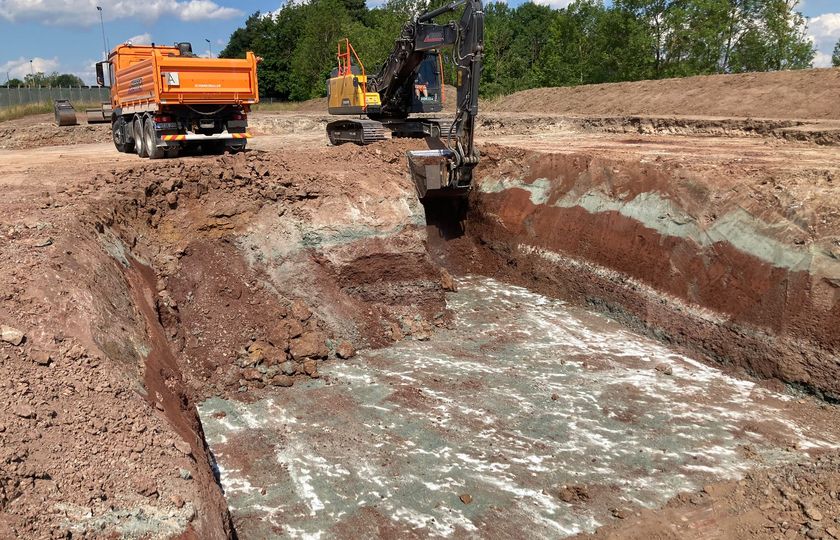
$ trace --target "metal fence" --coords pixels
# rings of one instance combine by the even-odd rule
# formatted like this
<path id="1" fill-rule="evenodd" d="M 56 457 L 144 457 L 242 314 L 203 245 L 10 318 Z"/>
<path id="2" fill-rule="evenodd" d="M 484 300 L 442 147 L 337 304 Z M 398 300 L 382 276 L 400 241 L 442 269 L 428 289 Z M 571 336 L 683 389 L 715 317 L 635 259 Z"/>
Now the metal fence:
<path id="1" fill-rule="evenodd" d="M 90 87 L 24 87 L 14 88 L 0 87 L 0 108 L 4 108 L 39 103 L 51 103 L 57 99 L 66 99 L 74 103 L 96 103 L 110 100 L 110 88 L 94 86 Z"/>

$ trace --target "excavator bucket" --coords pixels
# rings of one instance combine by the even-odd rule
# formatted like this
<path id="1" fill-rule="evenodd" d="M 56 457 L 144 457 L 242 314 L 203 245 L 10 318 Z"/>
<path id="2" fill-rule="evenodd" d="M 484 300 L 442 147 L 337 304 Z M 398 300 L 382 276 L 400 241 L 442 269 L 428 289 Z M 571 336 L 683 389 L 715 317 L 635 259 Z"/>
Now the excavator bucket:
<path id="1" fill-rule="evenodd" d="M 452 186 L 452 170 L 450 165 L 454 158 L 454 153 L 447 149 L 435 150 L 411 151 L 407 153 L 409 165 L 409 170 L 416 187 L 420 200 L 443 197 L 464 196 L 469 189 Z"/>
<path id="2" fill-rule="evenodd" d="M 56 125 L 61 127 L 68 126 L 73 126 L 77 125 L 76 112 L 69 100 L 55 100 L 54 105 L 55 121 Z"/>

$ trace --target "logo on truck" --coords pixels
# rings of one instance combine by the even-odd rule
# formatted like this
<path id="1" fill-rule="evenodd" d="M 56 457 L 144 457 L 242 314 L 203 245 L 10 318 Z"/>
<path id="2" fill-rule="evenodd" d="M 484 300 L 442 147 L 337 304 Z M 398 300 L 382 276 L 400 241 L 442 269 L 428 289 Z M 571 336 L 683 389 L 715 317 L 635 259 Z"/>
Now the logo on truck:
<path id="1" fill-rule="evenodd" d="M 143 79 L 141 76 L 130 81 L 129 86 L 128 93 L 131 93 L 140 91 L 143 83 Z"/>

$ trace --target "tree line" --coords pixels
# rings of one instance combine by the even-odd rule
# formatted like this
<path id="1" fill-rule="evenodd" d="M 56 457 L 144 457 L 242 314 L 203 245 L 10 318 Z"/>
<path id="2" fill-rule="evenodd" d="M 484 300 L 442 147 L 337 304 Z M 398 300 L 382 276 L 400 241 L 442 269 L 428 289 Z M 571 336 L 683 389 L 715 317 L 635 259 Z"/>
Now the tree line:
<path id="1" fill-rule="evenodd" d="M 46 74 L 42 72 L 35 73 L 26 75 L 23 80 L 16 78 L 11 78 L 3 85 L 10 88 L 25 87 L 78 87 L 85 86 L 84 81 L 79 77 L 73 74 L 61 74 L 54 72 L 50 74 Z"/>
<path id="2" fill-rule="evenodd" d="M 505 3 L 488 3 L 485 7 L 485 32 L 486 52 L 482 82 L 482 96 L 489 97 L 535 87 L 562 86 L 727 73 L 810 68 L 817 52 L 806 34 L 806 20 L 799 11 L 801 0 L 613 0 L 609 6 L 602 0 L 575 0 L 567 8 L 557 9 L 527 1 L 513 8 Z M 241 28 L 234 31 L 220 57 L 243 57 L 248 49 L 264 59 L 258 70 L 262 95 L 296 101 L 325 95 L 325 80 L 334 66 L 337 40 L 348 36 L 369 72 L 375 72 L 390 51 L 403 25 L 412 15 L 443 5 L 446 0 L 387 0 L 384 6 L 368 9 L 364 0 L 309 0 L 303 3 L 289 2 L 272 14 L 254 13 Z M 840 47 L 836 56 L 840 63 Z"/>

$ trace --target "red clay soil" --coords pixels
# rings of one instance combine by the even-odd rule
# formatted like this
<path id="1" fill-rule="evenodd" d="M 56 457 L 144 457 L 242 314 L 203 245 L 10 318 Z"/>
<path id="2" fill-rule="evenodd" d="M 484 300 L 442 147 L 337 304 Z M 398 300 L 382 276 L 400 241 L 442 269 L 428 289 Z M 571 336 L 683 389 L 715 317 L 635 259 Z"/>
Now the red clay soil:
<path id="1" fill-rule="evenodd" d="M 482 104 L 482 110 L 492 112 L 621 116 L 630 115 L 666 115 L 767 118 L 840 119 L 840 69 L 814 69 L 813 70 L 688 77 L 689 78 L 526 90 Z"/>
<path id="2" fill-rule="evenodd" d="M 486 151 L 466 222 L 467 238 L 456 242 L 462 251 L 437 247 L 441 256 L 460 259 L 454 266 L 492 274 L 600 309 L 636 328 L 672 344 L 686 347 L 713 363 L 754 375 L 799 384 L 835 397 L 840 396 L 840 369 L 836 360 L 840 346 L 840 298 L 836 259 L 840 234 L 840 212 L 835 198 L 813 197 L 812 192 L 832 192 L 831 172 L 818 169 L 795 172 L 731 163 L 720 169 L 710 163 L 689 163 L 674 156 L 652 162 L 640 162 L 637 157 L 613 157 L 572 150 L 553 154 L 495 147 Z M 744 232 L 755 226 L 755 237 L 744 240 L 735 231 L 715 241 L 680 235 L 689 226 L 710 235 L 733 216 L 739 216 L 733 227 Z M 810 263 L 788 268 L 778 255 L 787 253 Z M 609 207 L 596 211 L 578 205 L 587 198 L 607 201 L 592 204 Z M 784 173 L 786 192 L 771 188 Z M 771 260 L 757 255 L 774 245 Z M 789 197 L 797 201 L 795 209 L 782 202 Z M 648 214 L 647 223 L 632 213 Z M 564 203 L 570 197 L 579 203 Z"/>
<path id="3" fill-rule="evenodd" d="M 823 540 L 834 540 L 840 537 L 840 455 L 833 453 L 816 458 L 812 462 L 750 472 L 743 480 L 708 485 L 697 492 L 680 494 L 661 509 L 651 510 L 645 509 L 635 512 L 617 509 L 613 522 L 601 528 L 593 535 L 578 535 L 578 540 L 586 538 L 609 540 L 648 540 L 765 539 L 781 540 L 805 538 Z"/>
<path id="4" fill-rule="evenodd" d="M 409 332 L 426 334 L 447 321 L 443 294 L 446 281 L 424 252 L 422 218 L 411 185 L 402 173 L 403 146 L 395 143 L 378 149 L 328 148 L 319 153 L 290 151 L 152 162 L 118 160 L 107 170 L 83 158 L 31 164 L 27 178 L 43 177 L 45 187 L 35 188 L 11 175 L 0 215 L 0 326 L 0 383 L 3 387 L 0 425 L 0 538 L 73 535 L 226 538 L 233 534 L 227 508 L 214 476 L 194 403 L 205 396 L 234 394 L 248 400 L 264 388 L 276 392 L 302 378 L 317 377 L 320 363 L 353 355 L 355 347 L 389 343 Z M 370 260 L 389 261 L 381 273 Z"/>

